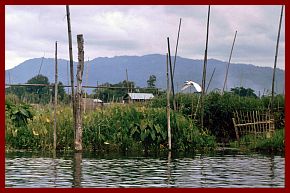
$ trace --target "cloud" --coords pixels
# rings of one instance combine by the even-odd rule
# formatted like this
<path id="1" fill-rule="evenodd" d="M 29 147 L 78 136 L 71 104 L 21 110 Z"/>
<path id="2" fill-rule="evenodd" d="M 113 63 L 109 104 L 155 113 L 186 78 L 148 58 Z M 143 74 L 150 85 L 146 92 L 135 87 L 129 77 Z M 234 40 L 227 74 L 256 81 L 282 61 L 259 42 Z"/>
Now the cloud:
<path id="1" fill-rule="evenodd" d="M 83 34 L 85 42 L 85 55 L 91 59 L 102 56 L 112 57 L 116 55 L 141 55 L 153 53 L 165 54 L 167 50 L 166 38 L 170 37 L 172 53 L 175 48 L 179 19 L 182 18 L 182 22 L 178 54 L 181 56 L 196 59 L 202 59 L 204 54 L 207 16 L 207 6 L 199 5 L 182 5 L 130 6 L 93 6 L 70 6 L 72 29 L 74 58 L 77 59 L 76 34 Z M 232 43 L 235 30 L 238 31 L 232 62 L 244 62 L 262 66 L 273 66 L 279 18 L 281 6 L 218 6 L 211 6 L 209 45 L 208 57 L 227 61 Z M 66 13 L 65 6 L 33 6 L 11 5 L 6 7 L 5 22 L 6 40 L 5 38 L 6 58 L 5 68 L 7 69 L 19 64 L 19 61 L 43 56 L 44 52 L 46 57 L 54 57 L 54 42 L 59 41 L 59 58 L 68 58 L 68 43 Z M 280 44 L 278 67 L 284 68 L 285 44 L 285 30 L 283 22 Z"/>

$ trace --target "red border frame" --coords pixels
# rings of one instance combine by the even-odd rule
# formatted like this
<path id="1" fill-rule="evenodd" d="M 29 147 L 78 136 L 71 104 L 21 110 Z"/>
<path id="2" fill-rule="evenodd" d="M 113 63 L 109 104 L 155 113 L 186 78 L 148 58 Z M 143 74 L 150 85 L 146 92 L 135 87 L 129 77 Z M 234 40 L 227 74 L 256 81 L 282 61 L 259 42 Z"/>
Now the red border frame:
<path id="1" fill-rule="evenodd" d="M 5 95 L 4 88 L 5 90 L 5 12 L 5 5 L 47 5 L 63 5 L 67 4 L 74 5 L 79 5 L 83 4 L 90 5 L 114 5 L 112 4 L 121 5 L 183 5 L 206 5 L 210 4 L 219 5 L 279 5 L 285 4 L 285 32 L 287 32 L 288 26 L 287 1 L 279 0 L 238 0 L 234 1 L 224 0 L 160 0 L 126 0 L 121 2 L 117 0 L 96 1 L 86 0 L 79 1 L 75 0 L 71 1 L 65 0 L 47 0 L 43 2 L 35 0 L 0 0 L 0 53 L 1 74 L 0 77 L 1 86 L 0 99 L 1 107 L 4 109 L 5 105 L 4 103 Z M 238 191 L 250 193 L 255 192 L 271 193 L 274 192 L 284 192 L 289 190 L 288 165 L 288 153 L 289 149 L 288 147 L 289 132 L 285 129 L 286 138 L 285 143 L 285 153 L 286 157 L 285 162 L 285 188 L 209 188 L 201 189 L 203 188 L 185 189 L 167 189 L 159 188 L 149 189 L 145 188 L 135 189 L 130 188 L 122 189 L 106 189 L 100 188 L 96 189 L 86 188 L 82 189 L 66 188 L 59 188 L 55 189 L 47 188 L 37 188 L 33 189 L 27 188 L 5 188 L 5 131 L 4 127 L 5 121 L 5 110 L 2 110 L 0 117 L 0 123 L 2 126 L 1 132 L 2 140 L 0 140 L 0 157 L 1 161 L 0 170 L 0 192 L 37 192 L 40 190 L 45 192 L 58 191 L 74 192 L 76 190 L 82 192 L 91 192 L 95 191 L 108 192 L 114 191 L 115 192 L 122 192 L 149 191 L 162 193 L 167 191 L 174 192 L 194 191 L 199 192 L 207 191 L 211 192 L 215 191 L 222 192 L 234 192 Z M 289 118 L 288 102 L 290 95 L 288 97 L 288 87 L 287 83 L 290 79 L 287 75 L 288 69 L 285 64 L 285 89 L 286 106 L 285 110 L 286 126 Z M 286 42 L 285 47 L 286 54 L 285 63 L 287 65 L 287 38 L 285 37 Z"/>

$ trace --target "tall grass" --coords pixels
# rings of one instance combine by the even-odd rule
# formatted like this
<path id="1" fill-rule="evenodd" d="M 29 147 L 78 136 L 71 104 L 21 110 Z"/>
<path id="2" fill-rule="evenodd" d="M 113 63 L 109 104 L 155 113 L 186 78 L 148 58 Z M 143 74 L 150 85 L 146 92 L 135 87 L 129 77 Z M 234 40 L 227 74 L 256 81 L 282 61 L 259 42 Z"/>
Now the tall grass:
<path id="1" fill-rule="evenodd" d="M 85 150 L 103 150 L 126 151 L 153 151 L 167 149 L 167 129 L 166 108 L 154 108 L 135 105 L 110 105 L 112 106 L 86 113 L 83 117 L 83 145 Z M 15 149 L 37 149 L 48 150 L 52 148 L 52 109 L 48 106 L 34 108 L 34 116 L 32 120 L 29 120 L 27 124 L 20 127 L 14 127 L 10 119 L 6 119 L 6 146 Z M 172 112 L 171 119 L 177 119 L 172 126 L 173 138 L 173 146 L 175 150 L 186 150 L 207 149 L 214 148 L 216 144 L 215 139 L 206 131 L 199 130 L 191 120 L 179 113 L 173 114 Z M 70 107 L 64 106 L 59 106 L 57 113 L 57 149 L 62 150 L 68 150 L 73 149 L 74 130 L 72 124 L 72 111 Z"/>
<path id="2" fill-rule="evenodd" d="M 236 139 L 234 127 L 232 120 L 235 111 L 242 111 L 246 112 L 255 111 L 264 111 L 268 109 L 270 102 L 270 97 L 255 98 L 253 97 L 242 97 L 229 92 L 227 92 L 222 95 L 217 92 L 212 92 L 207 94 L 205 98 L 204 111 L 204 127 L 209 130 L 211 134 L 215 136 L 218 142 L 228 142 L 232 140 Z M 198 105 L 199 95 L 197 94 L 187 94 L 179 93 L 176 98 L 178 106 L 178 111 L 186 117 L 195 118 L 196 125 L 199 126 L 200 124 L 200 110 L 196 111 Z M 284 96 L 280 95 L 275 96 L 274 104 L 275 110 L 274 114 L 275 118 L 275 128 L 279 129 L 285 127 L 284 100 Z M 161 107 L 166 105 L 166 96 L 162 96 L 153 100 L 150 104 L 151 107 Z M 197 112 L 196 116 L 193 115 Z"/>
<path id="3" fill-rule="evenodd" d="M 280 129 L 276 130 L 273 136 L 273 137 L 270 138 L 266 136 L 261 135 L 261 136 L 256 137 L 252 135 L 243 136 L 240 140 L 240 144 L 237 143 L 239 142 L 232 142 L 229 144 L 233 147 L 245 148 L 251 150 L 261 151 L 266 152 L 284 152 L 285 148 L 285 130 L 283 129 Z"/>
<path id="4" fill-rule="evenodd" d="M 147 104 L 125 104 L 115 104 L 88 112 L 83 115 L 83 146 L 85 150 L 124 151 L 150 151 L 167 149 L 167 137 L 166 98 L 162 96 L 154 99 Z M 227 142 L 235 140 L 235 134 L 234 127 L 232 122 L 233 112 L 240 111 L 267 110 L 269 103 L 270 97 L 257 98 L 249 97 L 241 97 L 228 92 L 223 95 L 212 92 L 207 95 L 205 99 L 204 129 L 199 129 L 200 112 L 196 110 L 199 98 L 199 96 L 194 94 L 177 94 L 178 112 L 171 112 L 173 144 L 172 145 L 174 150 L 183 151 L 190 151 L 198 149 L 210 149 L 215 147 L 217 142 Z M 6 148 L 19 149 L 37 149 L 48 150 L 52 149 L 53 139 L 52 107 L 50 105 L 29 107 L 18 102 L 20 101 L 9 95 L 6 102 L 13 105 L 14 112 L 6 108 L 6 122 L 5 126 L 6 132 Z M 59 105 L 57 109 L 57 149 L 62 150 L 70 150 L 74 148 L 74 131 L 71 107 Z M 279 107 L 275 112 L 275 119 L 276 129 L 284 128 L 285 117 L 284 112 L 284 97 L 279 95 L 275 97 L 275 107 Z M 279 132 L 271 140 L 261 138 L 260 147 L 271 148 L 270 144 L 276 144 L 277 140 L 281 147 L 281 139 L 285 136 Z M 18 124 L 14 119 L 14 115 L 20 116 Z M 197 113 L 195 121 L 193 118 L 196 111 Z M 33 115 L 32 119 L 28 118 Z"/>

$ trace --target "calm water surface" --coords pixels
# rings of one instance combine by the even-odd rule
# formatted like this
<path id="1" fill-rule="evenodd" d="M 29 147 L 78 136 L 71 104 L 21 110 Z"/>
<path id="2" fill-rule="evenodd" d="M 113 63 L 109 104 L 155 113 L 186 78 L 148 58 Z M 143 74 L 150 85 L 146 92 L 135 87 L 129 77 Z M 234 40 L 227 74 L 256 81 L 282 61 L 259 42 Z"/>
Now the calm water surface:
<path id="1" fill-rule="evenodd" d="M 285 187 L 285 160 L 284 156 L 265 155 L 257 154 L 246 155 L 237 153 L 233 154 L 217 153 L 213 155 L 205 155 L 197 154 L 188 156 L 178 156 L 172 155 L 171 159 L 166 156 L 152 157 L 109 155 L 76 154 L 64 155 L 45 155 L 38 153 L 18 153 L 6 153 L 6 187 L 200 187 Z"/>

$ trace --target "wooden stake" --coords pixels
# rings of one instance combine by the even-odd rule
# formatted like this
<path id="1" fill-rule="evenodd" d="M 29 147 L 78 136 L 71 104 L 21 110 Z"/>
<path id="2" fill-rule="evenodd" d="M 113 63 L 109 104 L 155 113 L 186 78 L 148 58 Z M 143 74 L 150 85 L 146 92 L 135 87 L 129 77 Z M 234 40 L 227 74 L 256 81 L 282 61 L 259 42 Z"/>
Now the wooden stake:
<path id="1" fill-rule="evenodd" d="M 204 104 L 205 90 L 206 74 L 207 62 L 207 58 L 208 42 L 209 26 L 210 10 L 210 6 L 209 4 L 208 10 L 207 27 L 206 44 L 205 53 L 203 69 L 202 83 L 202 87 L 201 102 L 201 127 L 203 130 L 204 122 Z"/>
<path id="2" fill-rule="evenodd" d="M 56 144 L 57 138 L 56 134 L 57 120 L 57 105 L 58 89 L 58 74 L 57 57 L 57 42 L 55 42 L 55 83 L 54 87 L 55 91 L 54 102 L 54 130 L 53 134 L 54 140 L 53 146 L 55 151 L 56 149 Z"/>
<path id="3" fill-rule="evenodd" d="M 126 70 L 126 76 L 127 90 L 128 94 L 130 91 L 129 87 L 128 74 L 127 67 Z M 130 100 L 130 99 L 129 98 L 129 100 Z"/>
<path id="4" fill-rule="evenodd" d="M 168 49 L 169 64 L 170 68 L 171 85 L 171 87 L 173 98 L 173 103 L 174 111 L 176 111 L 176 106 L 175 97 L 174 88 L 173 73 L 171 59 L 170 48 L 169 37 L 167 37 Z"/>
<path id="5" fill-rule="evenodd" d="M 42 57 L 40 67 L 38 73 L 38 77 L 40 74 L 43 63 L 44 57 L 45 57 L 45 53 L 44 51 L 44 56 Z"/>
<path id="6" fill-rule="evenodd" d="M 86 77 L 86 84 L 88 84 L 88 80 L 89 66 L 89 58 L 87 64 Z M 87 96 L 87 92 L 85 92 L 84 108 L 84 113 L 86 113 L 86 108 Z"/>
<path id="7" fill-rule="evenodd" d="M 230 53 L 229 60 L 227 65 L 225 78 L 223 87 L 221 95 L 222 94 L 223 95 L 225 88 L 227 80 L 229 67 L 230 65 L 232 54 L 234 46 L 237 33 L 237 31 L 235 31 L 234 39 L 233 42 Z"/>
<path id="8" fill-rule="evenodd" d="M 69 69 L 68 65 L 69 63 L 67 61 L 67 85 L 70 85 L 69 81 L 70 83 L 69 76 Z M 68 86 L 67 93 L 69 94 L 70 93 L 69 88 Z"/>
<path id="9" fill-rule="evenodd" d="M 84 44 L 83 35 L 81 34 L 79 35 L 77 35 L 78 51 L 78 57 L 77 76 L 77 83 L 76 102 L 76 116 L 75 141 L 75 151 L 77 152 L 81 152 L 82 150 L 82 80 L 84 65 Z"/>
<path id="10" fill-rule="evenodd" d="M 182 18 L 180 18 L 179 25 L 178 33 L 176 46 L 175 53 L 174 61 L 173 70 L 173 76 L 174 78 L 175 70 L 176 58 L 177 54 L 179 39 L 180 31 Z"/>
<path id="11" fill-rule="evenodd" d="M 206 89 L 205 94 L 207 93 L 209 87 L 212 80 L 213 76 L 215 72 L 215 68 L 216 69 L 215 67 L 212 73 L 209 81 Z"/>
<path id="12" fill-rule="evenodd" d="M 68 27 L 68 31 L 69 49 L 70 66 L 70 70 L 71 88 L 71 93 L 72 93 L 71 97 L 72 101 L 73 115 L 73 122 L 75 128 L 76 126 L 76 115 L 75 102 L 74 85 L 74 76 L 73 61 L 72 44 L 71 26 L 70 19 L 70 14 L 69 5 L 66 5 L 67 21 Z"/>
<path id="13" fill-rule="evenodd" d="M 170 123 L 171 125 L 170 120 L 170 87 L 169 80 L 168 65 L 168 53 L 166 56 L 166 69 L 167 85 L 167 109 L 166 107 L 167 111 L 167 121 L 168 137 L 168 146 L 170 152 L 171 150 L 171 128 Z"/>
<path id="14" fill-rule="evenodd" d="M 274 86 L 275 79 L 275 75 L 276 69 L 277 59 L 278 53 L 279 43 L 281 28 L 283 13 L 284 5 L 282 5 L 281 10 L 281 12 L 279 26 L 277 39 L 276 48 L 275 58 L 274 65 L 273 73 L 272 84 L 272 90 L 271 105 L 271 112 L 273 112 L 274 104 L 273 106 L 274 98 L 274 90 L 275 84 Z"/>

